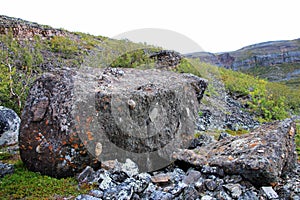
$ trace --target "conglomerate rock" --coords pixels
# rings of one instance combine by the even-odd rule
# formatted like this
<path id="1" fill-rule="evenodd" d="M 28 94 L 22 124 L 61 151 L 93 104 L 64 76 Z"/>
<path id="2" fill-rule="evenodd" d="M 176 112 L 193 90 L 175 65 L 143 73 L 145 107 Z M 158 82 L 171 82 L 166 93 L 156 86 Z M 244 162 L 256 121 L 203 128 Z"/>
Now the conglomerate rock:
<path id="1" fill-rule="evenodd" d="M 126 69 L 121 70 L 109 68 L 105 69 L 83 68 L 77 72 L 68 69 L 46 74 L 39 78 L 31 88 L 22 116 L 19 140 L 21 159 L 30 170 L 57 177 L 66 177 L 81 171 L 88 165 L 95 168 L 100 168 L 100 161 L 112 160 L 117 159 L 122 162 L 128 157 L 138 164 L 141 171 L 151 171 L 166 166 L 170 161 L 172 152 L 179 148 L 185 148 L 194 134 L 195 122 L 200 100 L 207 85 L 206 81 L 198 77 L 188 74 L 178 74 L 171 71 Z"/>

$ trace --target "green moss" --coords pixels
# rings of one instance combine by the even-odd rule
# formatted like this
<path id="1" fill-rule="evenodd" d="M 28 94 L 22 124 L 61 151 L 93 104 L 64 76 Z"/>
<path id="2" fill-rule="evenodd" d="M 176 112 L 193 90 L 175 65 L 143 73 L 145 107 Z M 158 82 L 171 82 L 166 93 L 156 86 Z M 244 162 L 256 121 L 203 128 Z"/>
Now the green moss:
<path id="1" fill-rule="evenodd" d="M 1 161 L 6 160 L 7 160 L 13 157 L 13 155 L 7 152 L 4 152 L 0 151 L 0 159 Z"/>
<path id="2" fill-rule="evenodd" d="M 47 176 L 40 175 L 39 173 L 31 172 L 26 169 L 20 160 L 15 166 L 15 173 L 11 175 L 7 175 L 0 180 L 0 199 L 58 199 L 58 198 L 62 199 L 65 197 L 74 197 L 80 194 L 86 193 L 91 190 L 93 186 L 88 186 L 81 188 L 78 187 L 78 184 L 75 178 L 68 178 L 58 179 Z"/>
<path id="3" fill-rule="evenodd" d="M 236 131 L 231 130 L 229 129 L 224 130 L 229 134 L 234 136 L 238 136 L 249 133 L 249 131 L 244 129 L 240 129 Z"/>

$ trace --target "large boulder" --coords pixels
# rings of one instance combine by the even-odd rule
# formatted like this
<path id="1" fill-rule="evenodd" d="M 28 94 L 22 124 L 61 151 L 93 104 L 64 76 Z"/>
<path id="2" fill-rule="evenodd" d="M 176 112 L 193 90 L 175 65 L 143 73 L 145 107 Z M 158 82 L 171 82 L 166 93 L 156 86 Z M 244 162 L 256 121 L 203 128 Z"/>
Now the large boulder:
<path id="1" fill-rule="evenodd" d="M 18 115 L 11 109 L 1 106 L 0 107 L 0 147 L 15 145 L 17 144 L 18 140 L 19 129 L 21 121 Z"/>
<path id="2" fill-rule="evenodd" d="M 254 186 L 272 185 L 276 184 L 282 175 L 291 171 L 295 166 L 297 156 L 295 152 L 295 145 L 294 138 L 296 129 L 295 124 L 291 119 L 288 119 L 283 121 L 266 124 L 254 130 L 250 133 L 242 136 L 230 137 L 226 137 L 217 142 L 212 143 L 206 146 L 196 148 L 192 150 L 183 150 L 175 154 L 174 157 L 189 164 L 200 167 L 207 166 L 212 166 L 224 171 L 226 174 L 236 174 L 240 175 L 251 182 Z"/>
<path id="3" fill-rule="evenodd" d="M 102 161 L 117 159 L 122 162 L 129 158 L 139 165 L 140 171 L 151 171 L 163 167 L 172 161 L 171 153 L 179 148 L 186 148 L 193 137 L 199 102 L 207 85 L 206 81 L 196 76 L 152 69 L 148 70 L 126 69 L 121 70 L 109 68 L 105 69 L 83 68 L 79 71 L 62 70 L 44 75 L 36 81 L 31 89 L 23 113 L 19 140 L 21 159 L 30 170 L 57 177 L 66 177 L 81 171 L 88 165 L 97 169 Z"/>

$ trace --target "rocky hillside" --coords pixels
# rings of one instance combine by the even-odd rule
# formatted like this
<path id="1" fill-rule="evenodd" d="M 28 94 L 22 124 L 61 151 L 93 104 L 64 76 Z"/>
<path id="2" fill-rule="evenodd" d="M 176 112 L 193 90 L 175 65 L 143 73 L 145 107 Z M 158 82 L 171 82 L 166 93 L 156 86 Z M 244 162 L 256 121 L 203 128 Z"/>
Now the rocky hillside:
<path id="1" fill-rule="evenodd" d="M 200 58 L 201 61 L 206 62 L 222 67 L 229 69 L 236 70 L 260 76 L 260 77 L 265 78 L 271 81 L 289 81 L 291 84 L 294 80 L 294 84 L 299 83 L 300 73 L 300 39 L 294 39 L 296 40 L 274 41 L 261 43 L 248 46 L 242 48 L 236 51 L 230 52 L 219 53 L 213 54 L 214 53 L 202 52 L 189 54 L 186 56 L 193 58 Z"/>

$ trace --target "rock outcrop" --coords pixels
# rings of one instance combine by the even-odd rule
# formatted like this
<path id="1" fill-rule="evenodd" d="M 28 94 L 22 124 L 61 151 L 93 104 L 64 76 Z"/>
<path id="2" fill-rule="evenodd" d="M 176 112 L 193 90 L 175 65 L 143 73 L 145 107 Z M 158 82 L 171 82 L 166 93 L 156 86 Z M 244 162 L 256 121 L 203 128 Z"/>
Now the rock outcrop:
<path id="1" fill-rule="evenodd" d="M 11 109 L 0 106 L 0 147 L 15 145 L 16 145 L 18 141 L 19 129 L 21 121 L 18 115 L 12 110 Z"/>
<path id="2" fill-rule="evenodd" d="M 248 46 L 245 47 L 236 51 L 220 53 L 212 54 L 214 53 L 203 52 L 188 54 L 188 57 L 196 58 L 200 58 L 201 61 L 229 69 L 243 71 L 247 71 L 252 69 L 256 67 L 261 67 L 266 68 L 274 66 L 279 66 L 283 64 L 300 64 L 300 39 L 294 39 L 296 40 L 278 41 L 274 41 L 261 43 Z M 289 79 L 299 77 L 300 73 L 299 68 L 295 68 L 287 73 L 281 73 L 285 70 L 280 70 L 281 74 L 265 74 L 263 78 L 267 78 L 272 81 L 276 81 L 289 80 Z M 268 71 L 267 69 L 262 71 Z M 276 70 L 276 68 L 273 69 Z"/>
<path id="3" fill-rule="evenodd" d="M 175 149 L 187 146 L 194 133 L 195 121 L 198 110 L 199 102 L 207 85 L 206 81 L 195 76 L 187 74 L 178 74 L 170 71 L 126 69 L 122 70 L 116 69 L 101 69 L 83 68 L 77 72 L 70 70 L 61 70 L 55 73 L 49 73 L 44 75 L 35 82 L 31 89 L 23 113 L 19 140 L 21 159 L 30 170 L 57 177 L 64 177 L 72 175 L 82 170 L 87 166 L 98 168 L 101 161 L 130 158 L 139 165 L 140 170 L 150 171 L 166 166 L 171 160 L 171 154 Z"/>
<path id="4" fill-rule="evenodd" d="M 5 16 L 4 15 L 0 15 L 0 34 L 8 34 L 11 30 L 12 32 L 14 37 L 19 39 L 23 39 L 30 40 L 36 35 L 41 37 L 43 39 L 55 36 L 61 36 L 66 35 L 64 31 L 58 29 L 54 29 L 50 27 L 46 26 L 39 25 L 39 24 L 23 20 Z"/>
<path id="5" fill-rule="evenodd" d="M 183 56 L 176 52 L 167 50 L 163 50 L 156 53 L 150 55 L 149 57 L 155 60 L 156 62 L 156 68 L 165 68 L 170 69 L 174 68 L 178 65 L 179 65 L 183 57 Z"/>
<path id="6" fill-rule="evenodd" d="M 276 122 L 264 125 L 254 130 L 249 134 L 233 137 L 226 137 L 217 142 L 208 145 L 203 147 L 198 147 L 192 150 L 184 150 L 174 155 L 177 159 L 188 163 L 194 166 L 201 167 L 207 165 L 223 171 L 228 174 L 233 174 L 240 175 L 250 182 L 255 186 L 259 186 L 276 184 L 283 174 L 292 171 L 295 165 L 296 158 L 294 138 L 296 129 L 292 120 L 284 120 L 286 121 Z"/>

